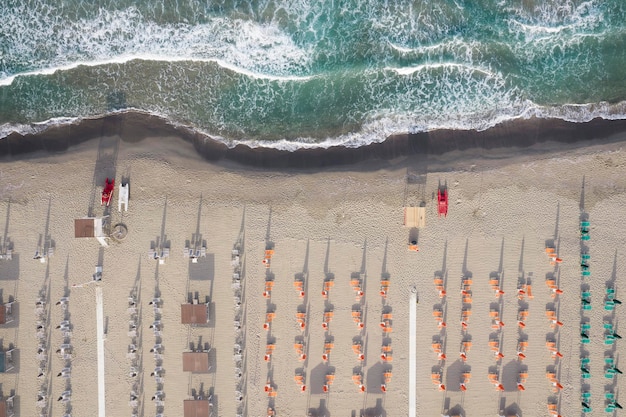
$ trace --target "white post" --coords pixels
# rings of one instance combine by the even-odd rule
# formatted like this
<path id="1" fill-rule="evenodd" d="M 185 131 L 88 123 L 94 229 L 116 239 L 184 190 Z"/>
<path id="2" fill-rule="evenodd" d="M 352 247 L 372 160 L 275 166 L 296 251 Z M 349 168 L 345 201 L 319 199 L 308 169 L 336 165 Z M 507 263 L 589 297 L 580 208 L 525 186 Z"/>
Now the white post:
<path id="1" fill-rule="evenodd" d="M 104 353 L 104 326 L 103 303 L 103 298 L 102 289 L 99 285 L 96 289 L 96 302 L 97 324 L 97 342 L 98 364 L 98 417 L 105 417 L 105 376 Z"/>
<path id="2" fill-rule="evenodd" d="M 409 354 L 409 410 L 408 417 L 416 417 L 416 337 L 416 333 L 417 325 L 416 327 L 417 313 L 417 292 L 416 288 L 412 288 L 409 304 L 410 312 L 410 331 Z"/>

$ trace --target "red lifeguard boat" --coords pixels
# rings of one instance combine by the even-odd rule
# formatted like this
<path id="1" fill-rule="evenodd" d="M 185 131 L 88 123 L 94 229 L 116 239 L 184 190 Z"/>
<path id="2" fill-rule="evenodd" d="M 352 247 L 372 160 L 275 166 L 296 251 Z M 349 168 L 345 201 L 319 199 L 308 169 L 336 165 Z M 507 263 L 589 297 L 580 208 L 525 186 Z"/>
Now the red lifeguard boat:
<path id="1" fill-rule="evenodd" d="M 101 201 L 101 205 L 105 205 L 108 207 L 110 203 L 112 196 L 113 196 L 115 180 L 113 179 L 106 178 L 105 184 L 102 192 Z"/>
<path id="2" fill-rule="evenodd" d="M 443 214 L 445 218 L 446 216 L 447 218 L 448 206 L 448 198 L 447 187 L 443 186 L 445 187 L 439 187 L 438 192 L 438 215 L 440 216 Z"/>

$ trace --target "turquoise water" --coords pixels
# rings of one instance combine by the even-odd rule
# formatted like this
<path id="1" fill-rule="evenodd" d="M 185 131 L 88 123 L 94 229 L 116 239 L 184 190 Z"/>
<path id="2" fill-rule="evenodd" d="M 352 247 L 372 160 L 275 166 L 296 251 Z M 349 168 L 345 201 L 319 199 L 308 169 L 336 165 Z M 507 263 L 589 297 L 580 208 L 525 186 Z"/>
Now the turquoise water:
<path id="1" fill-rule="evenodd" d="M 626 118 L 626 2 L 622 0 L 392 0 L 272 1 L 122 0 L 4 0 L 0 5 L 0 132 L 23 129 L 39 122 L 61 123 L 75 117 L 95 116 L 126 109 L 137 109 L 162 115 L 176 123 L 187 124 L 230 143 L 242 142 L 286 147 L 338 143 L 353 146 L 381 140 L 393 133 L 441 128 L 483 129 L 508 119 L 533 116 L 585 121 L 594 117 Z"/>

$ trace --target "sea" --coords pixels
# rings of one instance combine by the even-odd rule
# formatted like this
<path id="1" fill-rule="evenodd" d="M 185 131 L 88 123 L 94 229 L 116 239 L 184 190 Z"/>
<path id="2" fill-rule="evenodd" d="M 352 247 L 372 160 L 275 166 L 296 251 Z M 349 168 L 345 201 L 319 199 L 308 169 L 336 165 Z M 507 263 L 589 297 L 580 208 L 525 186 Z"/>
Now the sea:
<path id="1" fill-rule="evenodd" d="M 385 140 L 389 135 L 442 129 L 483 130 L 512 119 L 553 118 L 583 123 L 595 118 L 626 119 L 626 0 L 151 0 L 1 0 L 0 11 L 0 139 L 13 132 L 37 132 L 56 124 L 74 123 L 119 112 L 141 112 L 156 115 L 173 124 L 185 126 L 232 146 L 239 144 L 292 150 L 303 147 L 360 146 Z"/>

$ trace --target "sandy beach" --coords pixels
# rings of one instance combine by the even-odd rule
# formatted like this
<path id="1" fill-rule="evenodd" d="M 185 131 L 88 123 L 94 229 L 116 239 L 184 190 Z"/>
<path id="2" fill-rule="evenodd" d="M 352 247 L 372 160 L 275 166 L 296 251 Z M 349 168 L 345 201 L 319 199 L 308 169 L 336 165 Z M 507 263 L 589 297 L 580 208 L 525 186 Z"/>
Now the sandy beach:
<path id="1" fill-rule="evenodd" d="M 416 415 L 509 416 L 548 416 L 548 404 L 555 404 L 559 415 L 581 415 L 581 390 L 590 392 L 592 415 L 604 414 L 606 391 L 618 395 L 625 387 L 622 375 L 605 378 L 607 356 L 620 368 L 621 339 L 606 346 L 604 323 L 611 323 L 616 335 L 626 315 L 622 305 L 605 311 L 606 286 L 616 288 L 615 299 L 624 297 L 620 283 L 626 271 L 622 256 L 626 248 L 626 193 L 624 133 L 610 132 L 602 143 L 579 142 L 574 145 L 538 140 L 526 148 L 477 148 L 362 161 L 354 164 L 302 170 L 240 165 L 231 158 L 212 163 L 202 158 L 191 143 L 173 135 L 123 141 L 116 135 L 96 137 L 57 153 L 43 151 L 6 158 L 0 165 L 0 235 L 12 249 L 13 260 L 0 260 L 1 297 L 4 304 L 14 299 L 12 322 L 0 327 L 3 350 L 13 347 L 14 369 L 0 375 L 1 392 L 6 397 L 15 392 L 15 413 L 20 416 L 53 415 L 94 416 L 98 407 L 96 288 L 102 288 L 106 337 L 104 348 L 107 415 L 131 415 L 131 391 L 135 392 L 138 416 L 183 416 L 183 401 L 194 396 L 210 397 L 213 416 L 265 416 L 271 406 L 279 416 L 409 416 L 409 326 L 411 289 L 417 287 Z M 103 249 L 96 240 L 74 238 L 74 219 L 104 215 L 99 193 L 106 176 L 130 182 L 129 211 L 117 212 L 117 188 L 110 208 L 111 224 L 124 223 L 129 236 Z M 426 226 L 418 231 L 419 252 L 407 251 L 409 230 L 403 226 L 403 207 L 421 203 L 426 202 Z M 209 297 L 209 325 L 191 327 L 181 323 L 181 306 L 197 296 L 202 302 Z M 182 354 L 191 344 L 210 347 L 210 372 L 183 372 Z M 240 242 L 241 306 L 234 299 L 232 249 Z M 448 218 L 437 218 L 436 190 L 444 182 L 449 190 Z M 188 241 L 204 242 L 207 254 L 194 263 L 182 255 Z M 36 329 L 44 316 L 47 348 L 43 377 Z M 163 265 L 148 256 L 149 249 L 164 242 L 171 252 Z M 55 254 L 44 263 L 31 259 L 42 242 L 49 242 Z M 462 300 L 462 277 L 472 277 L 471 304 Z M 580 215 L 590 221 L 589 241 L 580 241 Z M 590 276 L 581 278 L 581 250 L 589 253 Z M 562 264 L 552 265 L 544 249 L 553 242 Z M 69 336 L 72 356 L 64 360 L 56 351 Z M 533 298 L 518 298 L 519 282 L 531 284 Z M 362 276 L 363 297 L 358 301 L 350 280 Z M 581 309 L 581 291 L 590 290 L 592 310 Z M 581 322 L 590 323 L 589 344 L 581 344 Z M 441 298 L 433 282 L 435 275 L 443 278 L 446 296 Z M 581 379 L 581 358 L 589 358 L 590 378 Z M 465 363 L 459 355 L 463 340 L 473 342 Z M 302 339 L 307 360 L 300 361 L 293 344 Z M 382 331 L 383 314 L 391 314 L 392 332 Z M 503 294 L 497 298 L 489 281 L 497 276 Z M 381 279 L 391 281 L 386 299 L 379 294 Z M 440 370 L 444 391 L 431 381 L 432 372 Z M 447 326 L 438 326 L 432 311 L 441 309 Z M 517 355 L 519 340 L 529 342 L 523 360 Z M 70 336 L 55 328 L 66 319 L 72 328 Z M 102 266 L 102 282 L 91 282 L 95 266 Z M 529 311 L 524 328 L 517 325 L 519 310 Z M 461 324 L 461 311 L 472 308 L 465 331 Z M 492 310 L 498 310 L 503 327 L 493 328 Z M 352 351 L 355 340 L 362 342 L 363 361 Z M 433 351 L 433 341 L 441 341 L 445 361 Z M 335 278 L 326 300 L 322 295 L 325 280 Z M 128 307 L 131 294 L 136 294 L 136 320 Z M 472 373 L 465 392 L 460 388 L 462 373 Z M 305 331 L 297 324 L 297 312 L 306 312 Z M 552 328 L 545 310 L 554 311 L 559 324 Z M 362 311 L 363 330 L 353 319 L 352 311 Z M 322 327 L 325 311 L 334 313 L 326 331 Z M 269 247 L 274 249 L 269 268 L 262 262 Z M 234 362 L 235 343 L 241 346 L 242 363 Z M 528 374 L 523 391 L 518 389 L 519 372 Z M 293 281 L 303 280 L 304 298 L 300 298 Z M 380 390 L 387 370 L 393 373 L 384 393 Z M 38 393 L 46 391 L 47 405 L 37 406 Z M 274 282 L 269 297 L 262 296 L 268 279 Z M 268 312 L 276 313 L 267 330 L 263 328 Z M 545 377 L 552 370 L 562 390 Z M 322 359 L 326 343 L 332 343 L 327 362 Z M 559 293 L 546 286 L 546 279 L 554 279 Z M 268 344 L 275 345 L 269 361 L 264 360 Z M 328 374 L 335 376 L 326 393 L 323 389 Z M 71 391 L 71 401 L 57 401 L 65 391 Z M 362 374 L 363 393 L 352 376 Z M 381 360 L 382 346 L 388 346 L 388 361 Z M 495 371 L 501 391 L 488 378 Z M 70 364 L 71 377 L 57 376 Z M 151 399 L 162 390 L 161 407 Z M 137 356 L 127 354 L 134 338 Z M 45 301 L 39 313 L 35 311 L 38 297 Z M 496 339 L 501 343 L 496 353 L 489 342 Z M 136 336 L 129 336 L 132 319 L 136 324 Z M 302 374 L 305 391 L 293 378 Z M 158 296 L 160 311 L 148 302 Z M 159 319 L 160 336 L 150 327 Z M 547 340 L 556 342 L 552 353 L 546 346 Z M 159 365 L 161 380 L 151 376 Z M 149 350 L 160 343 L 159 356 Z"/>

